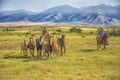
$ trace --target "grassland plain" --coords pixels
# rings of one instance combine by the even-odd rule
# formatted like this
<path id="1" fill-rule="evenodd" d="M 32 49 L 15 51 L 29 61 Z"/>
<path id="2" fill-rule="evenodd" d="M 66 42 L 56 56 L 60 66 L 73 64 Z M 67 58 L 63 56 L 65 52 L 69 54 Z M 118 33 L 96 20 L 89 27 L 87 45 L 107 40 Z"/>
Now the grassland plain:
<path id="1" fill-rule="evenodd" d="M 110 37 L 109 39 L 109 43 L 110 43 L 107 47 L 107 51 L 96 50 L 96 36 L 95 31 L 98 29 L 93 27 L 89 28 L 83 28 L 82 26 L 83 33 L 68 33 L 69 28 L 71 27 L 61 27 L 63 26 L 57 27 L 51 27 L 47 28 L 49 32 L 53 35 L 52 33 L 56 31 L 56 29 L 61 29 L 62 31 L 66 36 L 66 45 L 67 51 L 63 56 L 51 59 L 47 59 L 47 61 L 44 56 L 41 60 L 37 60 L 36 57 L 33 61 L 30 56 L 26 57 L 20 55 L 20 44 L 23 40 L 23 38 L 27 38 L 28 41 L 30 35 L 32 34 L 32 35 L 35 41 L 35 38 L 40 36 L 41 28 L 37 26 L 38 27 L 32 26 L 34 27 L 14 27 L 15 31 L 5 32 L 2 31 L 3 28 L 0 28 L 0 80 L 120 80 L 120 60 L 119 62 L 120 56 L 120 37 Z M 54 35 L 56 39 L 57 38 L 61 36 L 61 33 L 57 33 Z M 94 33 L 90 34 L 91 30 Z M 36 51 L 35 54 L 36 56 Z"/>

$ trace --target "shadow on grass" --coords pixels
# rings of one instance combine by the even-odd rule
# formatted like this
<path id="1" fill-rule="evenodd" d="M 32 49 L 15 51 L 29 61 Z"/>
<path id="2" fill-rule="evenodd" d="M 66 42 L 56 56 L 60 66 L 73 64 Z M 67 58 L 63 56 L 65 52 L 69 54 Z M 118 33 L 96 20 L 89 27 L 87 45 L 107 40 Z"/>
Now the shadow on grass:
<path id="1" fill-rule="evenodd" d="M 12 55 L 8 56 L 9 55 L 2 57 L 5 59 L 11 59 L 13 58 L 18 59 L 30 59 L 32 57 L 28 56 L 22 56 Z"/>
<path id="2" fill-rule="evenodd" d="M 47 60 L 47 58 L 43 57 L 38 59 L 35 55 L 33 58 L 30 56 L 25 56 L 13 55 L 6 55 L 2 58 L 7 59 L 23 59 L 22 62 L 26 62 L 35 61 L 40 61 Z"/>
<path id="3" fill-rule="evenodd" d="M 35 56 L 34 58 L 26 59 L 22 60 L 22 62 L 26 62 L 35 61 L 43 61 L 48 59 L 45 58 L 37 59 Z"/>
<path id="4" fill-rule="evenodd" d="M 93 52 L 98 50 L 96 49 L 83 49 L 80 51 L 87 52 Z"/>

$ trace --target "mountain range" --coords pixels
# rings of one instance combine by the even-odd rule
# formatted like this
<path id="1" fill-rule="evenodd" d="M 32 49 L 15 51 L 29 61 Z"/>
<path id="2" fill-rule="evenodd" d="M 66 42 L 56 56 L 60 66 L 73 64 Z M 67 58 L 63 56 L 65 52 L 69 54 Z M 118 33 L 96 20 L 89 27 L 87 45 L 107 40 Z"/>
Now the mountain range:
<path id="1" fill-rule="evenodd" d="M 60 23 L 58 22 L 73 23 L 87 24 L 98 25 L 106 25 L 115 26 L 120 25 L 120 6 L 114 6 L 102 4 L 101 5 L 85 7 L 81 8 L 76 8 L 69 5 L 64 5 L 51 8 L 46 10 L 42 12 L 37 13 L 24 10 L 10 11 L 1 11 L 0 14 L 0 22 L 55 22 Z"/>

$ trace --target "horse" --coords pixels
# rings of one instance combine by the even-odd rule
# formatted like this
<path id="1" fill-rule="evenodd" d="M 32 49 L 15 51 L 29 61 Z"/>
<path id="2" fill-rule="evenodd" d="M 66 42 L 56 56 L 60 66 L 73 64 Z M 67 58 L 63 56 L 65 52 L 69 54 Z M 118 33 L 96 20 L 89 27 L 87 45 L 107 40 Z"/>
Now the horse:
<path id="1" fill-rule="evenodd" d="M 64 54 L 66 52 L 65 41 L 65 35 L 62 35 L 62 37 L 57 39 L 57 42 L 60 47 L 61 51 L 60 49 L 61 53 L 62 56 L 63 50 L 64 48 Z"/>
<path id="2" fill-rule="evenodd" d="M 48 55 L 47 56 L 48 59 L 51 55 L 52 53 L 52 46 L 50 44 L 46 44 L 43 46 L 45 46 L 44 50 L 45 50 L 44 54 Z M 52 57 L 51 56 L 51 58 L 52 58 Z"/>
<path id="3" fill-rule="evenodd" d="M 43 36 L 42 39 L 42 49 L 45 56 L 46 54 L 48 59 L 51 55 L 52 53 L 52 52 L 51 39 L 52 38 L 48 35 L 49 36 Z"/>
<path id="4" fill-rule="evenodd" d="M 39 38 L 41 39 L 36 38 L 36 45 L 37 55 L 37 59 L 40 55 L 41 58 L 42 52 L 42 40 L 41 42 L 42 37 Z"/>
<path id="5" fill-rule="evenodd" d="M 30 40 L 28 44 L 27 45 L 27 49 L 29 49 L 31 56 L 34 57 L 34 53 L 35 45 L 33 39 L 34 38 L 30 38 Z"/>
<path id="6" fill-rule="evenodd" d="M 23 42 L 23 44 L 22 42 L 20 46 L 21 50 L 20 54 L 24 54 L 22 55 L 27 56 L 27 43 L 25 38 Z"/>
<path id="7" fill-rule="evenodd" d="M 108 36 L 106 33 L 103 37 L 103 39 L 101 36 L 97 36 L 96 38 L 97 44 L 97 49 L 98 51 L 101 47 L 103 44 L 103 46 L 102 50 L 106 50 L 106 45 L 108 45 L 108 40 L 107 42 Z"/>
<path id="8" fill-rule="evenodd" d="M 52 50 L 54 57 L 56 53 L 57 56 L 59 56 L 60 47 L 57 42 L 56 43 L 54 39 L 53 36 L 51 41 L 52 43 Z"/>

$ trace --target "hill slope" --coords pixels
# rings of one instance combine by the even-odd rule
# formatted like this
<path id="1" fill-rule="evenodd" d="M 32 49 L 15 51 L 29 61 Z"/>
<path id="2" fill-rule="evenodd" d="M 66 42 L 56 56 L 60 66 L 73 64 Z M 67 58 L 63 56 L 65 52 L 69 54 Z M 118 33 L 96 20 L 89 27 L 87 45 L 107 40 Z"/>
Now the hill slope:
<path id="1" fill-rule="evenodd" d="M 101 5 L 85 7 L 83 8 L 75 8 L 71 6 L 67 5 L 58 6 L 53 8 L 51 8 L 37 14 L 28 14 L 28 11 L 16 11 L 12 13 L 13 12 L 7 12 L 7 16 L 5 12 L 0 12 L 0 22 L 14 22 L 23 21 L 40 22 L 77 22 L 90 24 L 99 25 L 120 25 L 120 21 L 119 8 L 120 6 L 113 6 L 102 4 Z"/>

